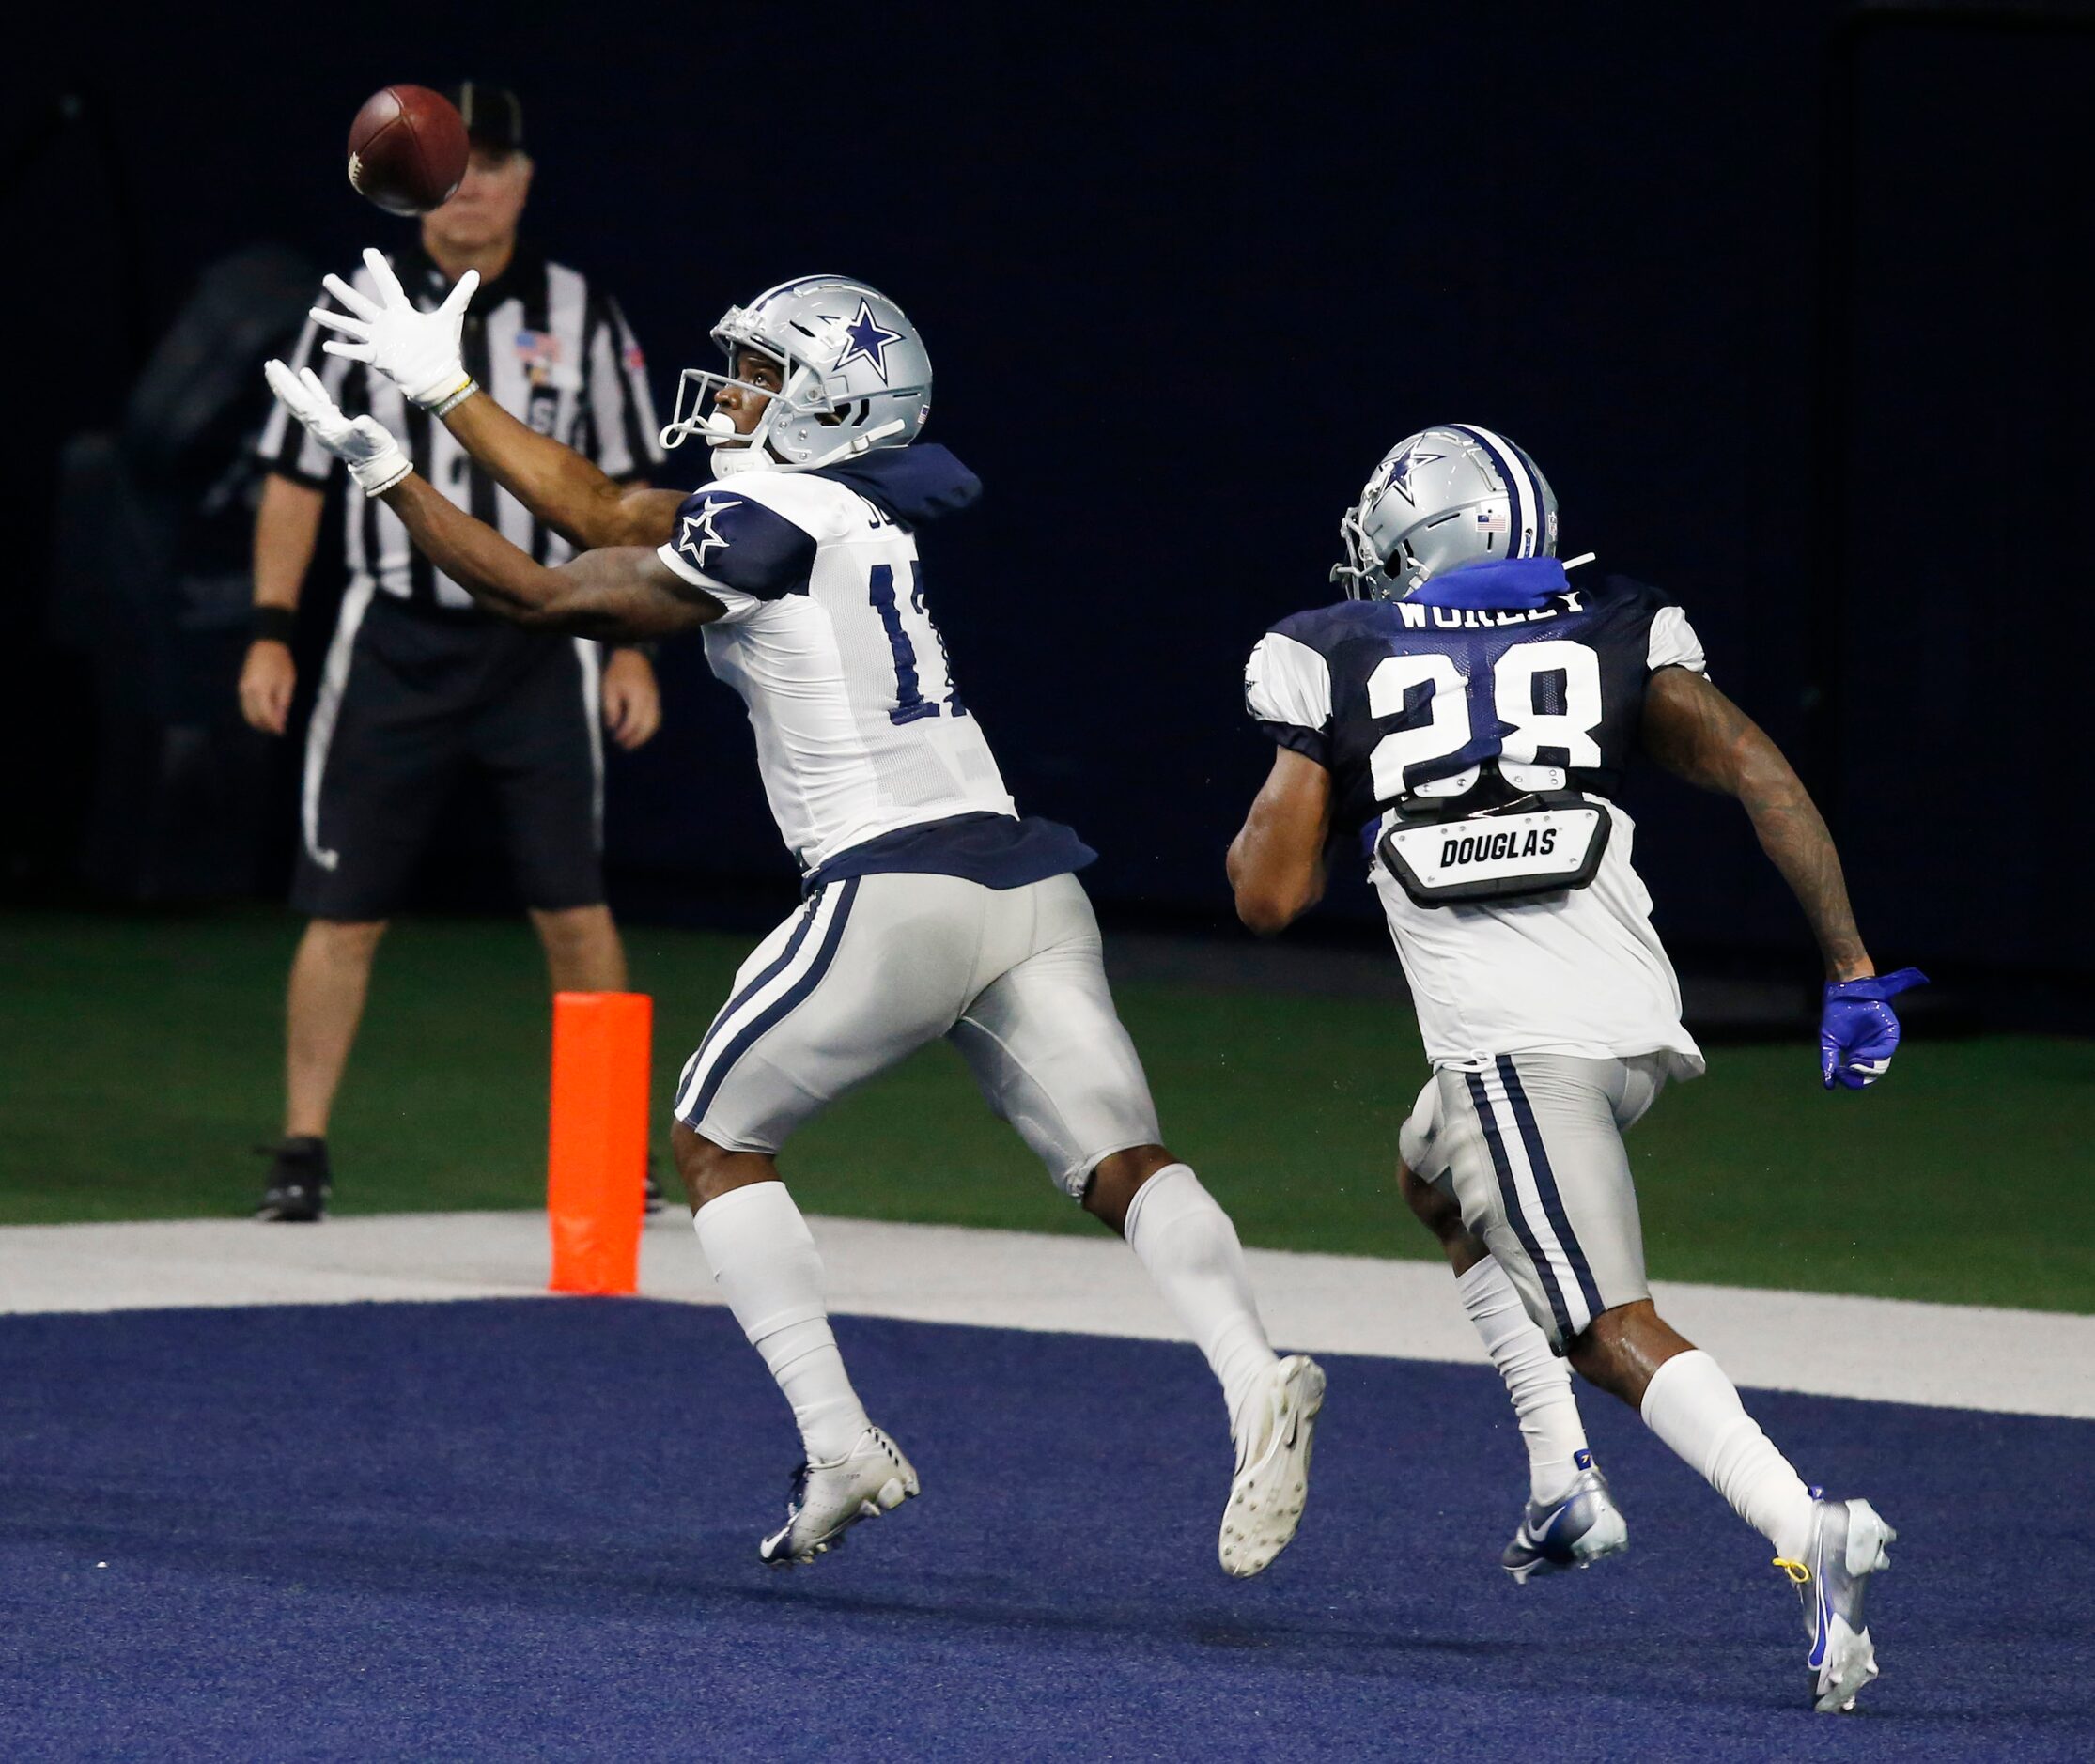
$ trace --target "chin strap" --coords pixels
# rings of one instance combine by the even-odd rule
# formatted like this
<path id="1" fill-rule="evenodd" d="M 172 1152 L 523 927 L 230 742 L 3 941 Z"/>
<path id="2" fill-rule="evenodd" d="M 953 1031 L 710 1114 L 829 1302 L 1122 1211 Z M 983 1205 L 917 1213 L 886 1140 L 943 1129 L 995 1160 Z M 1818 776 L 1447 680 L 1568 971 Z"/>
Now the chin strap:
<path id="1" fill-rule="evenodd" d="M 800 463 L 782 462 L 780 469 L 789 471 L 808 471 L 819 469 L 842 459 L 864 454 L 887 438 L 903 430 L 908 425 L 899 417 L 873 428 L 813 460 Z"/>
<path id="2" fill-rule="evenodd" d="M 728 476 L 761 466 L 782 472 L 807 472 L 820 469 L 845 458 L 863 455 L 888 437 L 903 430 L 908 426 L 899 418 L 877 426 L 806 463 L 783 461 L 757 445 L 738 446 L 714 443 L 712 465 L 716 476 Z"/>
<path id="3" fill-rule="evenodd" d="M 709 462 L 715 477 L 726 477 L 750 470 L 776 464 L 762 449 L 754 445 L 743 446 L 714 445 Z"/>

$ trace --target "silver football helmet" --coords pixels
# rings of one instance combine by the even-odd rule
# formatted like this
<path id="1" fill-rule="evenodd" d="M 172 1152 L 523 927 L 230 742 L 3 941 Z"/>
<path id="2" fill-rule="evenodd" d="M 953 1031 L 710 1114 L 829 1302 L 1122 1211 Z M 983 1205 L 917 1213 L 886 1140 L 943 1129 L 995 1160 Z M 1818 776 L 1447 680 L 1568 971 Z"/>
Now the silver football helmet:
<path id="1" fill-rule="evenodd" d="M 1475 426 L 1444 424 L 1402 440 L 1381 461 L 1340 526 L 1348 557 L 1330 572 L 1351 598 L 1401 599 L 1432 577 L 1483 560 L 1557 555 L 1558 503 L 1548 483 L 1528 454 L 1501 435 Z"/>
<path id="2" fill-rule="evenodd" d="M 744 306 L 731 307 L 710 333 L 727 358 L 727 372 L 684 369 L 671 422 L 660 434 L 665 449 L 697 432 L 714 449 L 717 472 L 765 463 L 805 471 L 879 447 L 904 447 L 917 436 L 928 415 L 933 379 L 928 355 L 915 328 L 893 302 L 869 286 L 840 276 L 815 276 L 780 284 Z M 709 409 L 720 391 L 731 385 L 770 398 L 753 433 L 739 436 L 727 414 Z M 757 349 L 779 363 L 784 387 L 774 395 L 733 377 L 737 356 L 743 349 Z"/>

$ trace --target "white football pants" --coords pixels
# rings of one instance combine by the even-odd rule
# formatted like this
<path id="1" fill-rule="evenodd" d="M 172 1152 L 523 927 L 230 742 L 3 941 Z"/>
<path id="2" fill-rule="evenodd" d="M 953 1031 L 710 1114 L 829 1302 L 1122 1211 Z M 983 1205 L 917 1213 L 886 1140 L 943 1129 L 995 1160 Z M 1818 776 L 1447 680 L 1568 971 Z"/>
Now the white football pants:
<path id="1" fill-rule="evenodd" d="M 967 1060 L 993 1110 L 1013 1124 L 1066 1193 L 1080 1197 L 1096 1164 L 1115 1152 L 1157 1141 L 1160 1135 L 1145 1075 L 1110 997 L 1096 921 L 1083 887 L 1069 874 L 1004 890 L 941 874 L 892 872 L 825 884 L 757 947 L 737 974 L 734 992 L 683 1071 L 674 1108 L 679 1121 L 727 1150 L 776 1153 L 794 1129 L 846 1091 L 938 1037 L 949 1038 Z"/>

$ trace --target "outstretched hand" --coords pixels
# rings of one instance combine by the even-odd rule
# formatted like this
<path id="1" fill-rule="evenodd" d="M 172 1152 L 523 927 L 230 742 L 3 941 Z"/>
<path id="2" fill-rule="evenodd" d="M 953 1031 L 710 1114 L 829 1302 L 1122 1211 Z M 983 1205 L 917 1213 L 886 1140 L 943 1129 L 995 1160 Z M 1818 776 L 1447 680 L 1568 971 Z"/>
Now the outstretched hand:
<path id="1" fill-rule="evenodd" d="M 322 345 L 325 352 L 367 364 L 394 380 L 409 399 L 428 410 L 458 397 L 473 384 L 462 364 L 460 335 L 465 310 L 479 284 L 478 271 L 468 270 L 435 310 L 424 313 L 415 306 L 382 253 L 368 247 L 362 256 L 380 298 L 375 302 L 334 274 L 323 277 L 323 286 L 346 311 L 315 306 L 310 315 L 316 323 L 341 333 L 349 340 L 330 339 Z"/>
<path id="2" fill-rule="evenodd" d="M 1864 1089 L 1885 1074 L 1901 1040 L 1901 1025 L 1888 1000 L 1904 991 L 1929 983 L 1919 969 L 1909 967 L 1888 974 L 1827 984 L 1824 989 L 1821 1031 L 1822 1075 L 1824 1088 Z"/>
<path id="3" fill-rule="evenodd" d="M 265 378 L 276 396 L 326 451 L 345 463 L 353 478 L 368 496 L 376 496 L 395 486 L 412 470 L 411 460 L 391 433 L 368 414 L 350 419 L 336 406 L 319 378 L 309 368 L 295 374 L 283 362 L 272 359 L 264 364 Z"/>

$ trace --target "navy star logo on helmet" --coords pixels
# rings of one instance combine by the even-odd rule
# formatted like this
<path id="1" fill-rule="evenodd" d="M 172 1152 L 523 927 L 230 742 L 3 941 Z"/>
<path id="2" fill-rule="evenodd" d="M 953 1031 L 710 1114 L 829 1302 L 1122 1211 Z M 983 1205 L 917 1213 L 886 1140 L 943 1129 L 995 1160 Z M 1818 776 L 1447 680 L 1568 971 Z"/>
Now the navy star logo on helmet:
<path id="1" fill-rule="evenodd" d="M 1409 484 L 1409 473 L 1414 466 L 1424 466 L 1439 462 L 1446 456 L 1407 450 L 1400 454 L 1390 465 L 1388 480 L 1388 487 L 1404 496 L 1407 502 L 1413 501 Z"/>
<path id="2" fill-rule="evenodd" d="M 848 343 L 835 364 L 839 371 L 860 359 L 868 361 L 884 382 L 889 379 L 885 354 L 890 344 L 902 340 L 903 333 L 883 327 L 874 316 L 868 301 L 861 297 L 856 316 L 844 327 Z"/>

